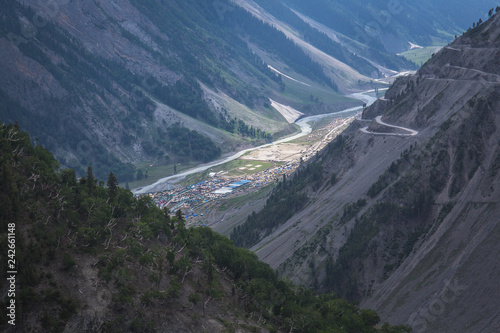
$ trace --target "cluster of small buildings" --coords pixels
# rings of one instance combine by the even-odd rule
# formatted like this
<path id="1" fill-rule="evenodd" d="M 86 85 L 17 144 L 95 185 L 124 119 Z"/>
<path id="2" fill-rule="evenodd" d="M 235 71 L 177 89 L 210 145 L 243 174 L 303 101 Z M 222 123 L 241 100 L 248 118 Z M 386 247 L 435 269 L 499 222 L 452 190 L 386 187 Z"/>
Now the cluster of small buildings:
<path id="1" fill-rule="evenodd" d="M 341 125 L 344 125 L 352 121 L 352 117 L 348 118 L 334 120 L 328 127 L 309 135 L 309 139 L 313 140 L 319 137 L 323 138 L 307 149 L 307 151 L 303 151 L 301 160 L 290 161 L 283 165 L 271 168 L 245 176 L 235 177 L 228 176 L 226 172 L 210 173 L 208 179 L 199 183 L 183 187 L 180 186 L 171 190 L 153 193 L 148 194 L 160 208 L 168 207 L 173 212 L 180 209 L 187 214 L 186 218 L 199 216 L 194 212 L 199 206 L 212 202 L 216 202 L 232 194 L 237 196 L 243 191 L 247 191 L 276 182 L 282 179 L 284 174 L 289 175 L 299 166 L 301 162 L 306 161 L 322 148 L 340 131 Z M 248 166 L 239 168 L 241 170 L 246 169 L 253 171 L 262 165 L 255 166 L 247 165 Z M 203 217 L 203 213 L 198 214 Z"/>
<path id="2" fill-rule="evenodd" d="M 291 173 L 297 167 L 296 163 L 289 163 L 285 165 L 267 169 L 257 173 L 243 177 L 232 177 L 222 176 L 225 178 L 219 178 L 219 174 L 211 174 L 209 179 L 195 184 L 183 187 L 178 187 L 171 190 L 146 194 L 152 198 L 158 207 L 162 208 L 167 207 L 172 211 L 180 209 L 184 212 L 188 212 L 200 205 L 219 200 L 231 194 L 238 196 L 240 191 L 245 190 L 249 190 L 267 185 L 280 179 L 282 175 Z"/>
<path id="3" fill-rule="evenodd" d="M 148 194 L 160 208 L 168 207 L 172 211 L 176 211 L 177 209 L 184 208 L 206 202 L 215 200 L 221 198 L 223 195 L 216 193 L 219 189 L 224 187 L 229 181 L 216 178 L 212 178 L 212 179 L 184 187 L 178 187 L 171 190 L 161 192 L 151 193 Z"/>

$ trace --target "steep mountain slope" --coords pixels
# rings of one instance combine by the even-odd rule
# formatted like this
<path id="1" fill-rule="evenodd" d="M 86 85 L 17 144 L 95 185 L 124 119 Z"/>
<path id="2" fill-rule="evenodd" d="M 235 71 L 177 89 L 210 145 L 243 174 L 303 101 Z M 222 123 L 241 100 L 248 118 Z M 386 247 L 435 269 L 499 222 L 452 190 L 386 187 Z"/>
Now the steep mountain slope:
<path id="1" fill-rule="evenodd" d="M 463 30 L 470 26 L 481 17 L 485 17 L 489 8 L 496 7 L 497 3 L 489 0 L 471 1 L 454 0 L 450 1 L 432 1 L 428 0 L 415 2 L 407 1 L 383 1 L 379 0 L 367 1 L 350 1 L 314 0 L 306 2 L 299 0 L 284 0 L 285 3 L 296 10 L 341 34 L 364 44 L 369 44 L 371 48 L 380 52 L 398 53 L 408 50 L 411 43 L 427 46 L 439 42 L 450 41 L 454 34 L 461 34 Z"/>
<path id="2" fill-rule="evenodd" d="M 364 111 L 363 119 L 358 121 L 293 176 L 281 184 L 262 212 L 256 214 L 233 232 L 232 238 L 239 239 L 242 232 L 249 236 L 252 249 L 282 275 L 296 282 L 324 291 L 331 290 L 379 311 L 385 320 L 409 323 L 418 332 L 497 332 L 500 328 L 499 312 L 496 306 L 500 291 L 495 279 L 498 273 L 498 217 L 500 213 L 499 171 L 500 127 L 500 15 L 496 14 L 490 20 L 467 32 L 433 57 L 415 75 L 399 78 L 381 99 Z M 281 214 L 293 208 L 297 211 L 293 216 Z"/>
<path id="3" fill-rule="evenodd" d="M 186 228 L 180 210 L 174 216 L 157 208 L 148 197 L 135 199 L 131 192 L 117 187 L 116 178 L 110 173 L 106 188 L 96 180 L 90 167 L 85 178 L 76 179 L 74 170 L 67 169 L 56 171 L 58 163 L 48 151 L 40 146 L 33 146 L 27 133 L 19 131 L 18 125 L 0 125 L 0 245 L 9 253 L 0 257 L 0 264 L 3 269 L 0 306 L 6 310 L 0 318 L 0 331 L 5 332 L 289 332 L 331 332 L 402 333 L 410 331 L 404 326 L 377 325 L 380 320 L 374 311 L 361 309 L 332 294 L 317 296 L 311 291 L 278 279 L 269 266 L 257 260 L 255 254 L 234 246 L 230 240 L 206 228 Z"/>

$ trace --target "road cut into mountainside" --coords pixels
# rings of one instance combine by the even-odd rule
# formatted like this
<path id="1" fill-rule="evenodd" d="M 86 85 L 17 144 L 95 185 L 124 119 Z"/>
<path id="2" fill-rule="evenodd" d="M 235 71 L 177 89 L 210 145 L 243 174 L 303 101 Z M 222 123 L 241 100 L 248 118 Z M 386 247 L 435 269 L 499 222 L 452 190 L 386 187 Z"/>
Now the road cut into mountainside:
<path id="1" fill-rule="evenodd" d="M 375 121 L 379 124 L 387 127 L 394 128 L 404 131 L 408 132 L 410 133 L 392 133 L 376 132 L 370 131 L 368 130 L 368 126 L 361 128 L 360 131 L 367 134 L 377 135 L 392 136 L 414 136 L 418 134 L 419 132 L 412 129 L 407 128 L 386 123 L 381 120 L 382 116 L 376 116 Z"/>

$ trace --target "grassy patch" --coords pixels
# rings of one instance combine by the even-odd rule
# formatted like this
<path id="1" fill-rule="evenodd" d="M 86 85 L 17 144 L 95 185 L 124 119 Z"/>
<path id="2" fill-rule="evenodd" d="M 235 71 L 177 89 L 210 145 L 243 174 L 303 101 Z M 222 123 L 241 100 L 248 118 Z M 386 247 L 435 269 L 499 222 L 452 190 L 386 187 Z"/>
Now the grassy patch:
<path id="1" fill-rule="evenodd" d="M 217 173 L 223 171 L 228 173 L 224 175 L 232 177 L 251 175 L 265 170 L 272 167 L 279 166 L 283 164 L 282 162 L 269 162 L 249 160 L 243 160 L 237 159 L 218 166 L 213 167 L 201 173 L 198 173 L 187 177 L 181 184 L 181 185 L 185 186 L 197 183 L 208 179 L 210 173 Z"/>
<path id="2" fill-rule="evenodd" d="M 147 175 L 147 179 L 145 176 L 143 179 L 128 182 L 130 189 L 149 185 L 153 183 L 162 178 L 170 176 L 174 174 L 174 164 L 151 164 L 154 162 L 150 161 L 136 165 L 138 170 L 142 170 L 144 175 L 148 174 Z M 176 168 L 177 174 L 197 166 L 197 164 L 193 162 L 189 163 L 177 164 Z M 120 187 L 125 187 L 127 183 L 120 183 Z"/>
<path id="3" fill-rule="evenodd" d="M 273 167 L 278 164 L 273 162 L 256 161 L 246 160 L 237 160 L 233 163 L 229 162 L 227 167 L 227 171 L 229 176 L 241 176 L 254 174 L 265 170 Z"/>
<path id="4" fill-rule="evenodd" d="M 404 56 L 407 60 L 411 61 L 418 65 L 422 65 L 433 56 L 431 55 L 438 50 L 441 46 L 442 45 L 436 45 L 434 46 L 430 46 L 419 49 L 420 48 L 410 50 L 402 53 L 400 55 Z"/>
<path id="5" fill-rule="evenodd" d="M 220 199 L 220 206 L 216 209 L 219 211 L 225 211 L 231 208 L 237 208 L 243 206 L 244 204 L 254 202 L 262 199 L 268 196 L 269 194 L 275 186 L 275 183 L 265 186 L 258 190 L 250 194 L 236 197 L 228 199 Z"/>
<path id="6" fill-rule="evenodd" d="M 285 87 L 281 94 L 285 97 L 295 102 L 306 105 L 312 105 L 320 103 L 331 104 L 335 104 L 345 102 L 355 102 L 358 100 L 351 99 L 340 95 L 330 88 L 313 83 L 308 81 L 309 86 L 284 78 L 283 80 Z"/>

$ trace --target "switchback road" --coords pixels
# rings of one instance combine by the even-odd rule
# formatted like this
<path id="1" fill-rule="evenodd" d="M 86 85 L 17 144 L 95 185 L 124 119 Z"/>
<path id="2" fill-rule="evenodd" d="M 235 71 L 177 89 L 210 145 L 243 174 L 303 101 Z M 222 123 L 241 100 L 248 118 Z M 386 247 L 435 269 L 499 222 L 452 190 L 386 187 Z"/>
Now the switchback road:
<path id="1" fill-rule="evenodd" d="M 384 122 L 381 120 L 382 116 L 376 116 L 375 121 L 379 124 L 388 127 L 399 129 L 410 133 L 389 133 L 377 132 L 369 131 L 367 126 L 360 129 L 363 133 L 375 135 L 397 136 L 414 136 L 418 134 L 418 131 L 411 129 L 399 126 L 388 124 Z"/>

